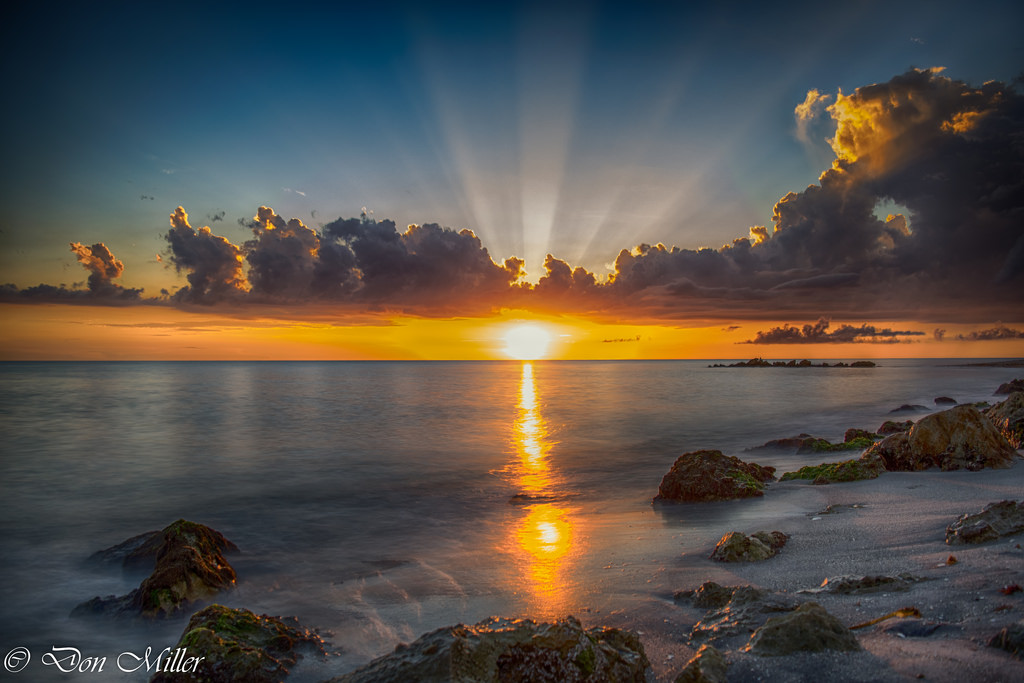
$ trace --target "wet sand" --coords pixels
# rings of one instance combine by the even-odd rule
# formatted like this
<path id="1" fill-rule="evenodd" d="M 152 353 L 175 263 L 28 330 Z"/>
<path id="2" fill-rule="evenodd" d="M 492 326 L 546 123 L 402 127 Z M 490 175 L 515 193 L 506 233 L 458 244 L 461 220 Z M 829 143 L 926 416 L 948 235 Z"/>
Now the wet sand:
<path id="1" fill-rule="evenodd" d="M 672 681 L 695 651 L 686 643 L 689 630 L 706 612 L 674 599 L 666 588 L 693 589 L 706 579 L 724 585 L 750 585 L 818 602 L 849 627 L 911 605 L 922 614 L 920 624 L 942 624 L 927 637 L 901 636 L 891 630 L 892 620 L 855 631 L 864 652 L 762 657 L 730 650 L 729 681 L 884 681 L 915 680 L 948 681 L 1024 681 L 1024 663 L 1004 651 L 985 646 L 989 638 L 1004 627 L 1024 619 L 1024 593 L 1001 594 L 1003 586 L 1024 583 L 1024 533 L 975 546 L 945 544 L 945 528 L 962 514 L 977 512 L 993 501 L 1024 498 L 1024 461 L 1018 460 L 1011 469 L 962 472 L 885 473 L 875 480 L 818 486 L 803 482 L 773 483 L 765 491 L 773 504 L 760 508 L 777 516 L 744 520 L 734 528 L 722 528 L 721 533 L 780 529 L 791 537 L 778 556 L 761 562 L 721 564 L 707 558 L 715 541 L 668 564 L 658 583 L 664 588 L 642 608 L 611 615 L 602 622 L 641 630 L 655 681 Z M 825 578 L 846 575 L 862 576 L 908 572 L 924 579 L 905 591 L 842 595 L 796 593 L 819 586 Z M 684 517 L 693 505 L 678 505 L 673 513 Z M 713 505 L 745 505 L 746 500 Z M 956 556 L 956 564 L 946 564 L 950 555 Z"/>

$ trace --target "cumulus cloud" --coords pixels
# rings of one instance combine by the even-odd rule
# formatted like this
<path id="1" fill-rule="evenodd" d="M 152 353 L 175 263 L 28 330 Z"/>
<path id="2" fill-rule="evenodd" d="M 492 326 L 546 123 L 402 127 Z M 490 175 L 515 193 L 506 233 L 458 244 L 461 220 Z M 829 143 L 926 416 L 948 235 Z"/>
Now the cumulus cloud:
<path id="1" fill-rule="evenodd" d="M 864 324 L 857 326 L 845 324 L 831 331 L 829 319 L 822 317 L 814 324 L 806 324 L 801 327 L 786 325 L 757 332 L 754 339 L 741 342 L 747 344 L 808 344 L 831 343 L 893 343 L 904 341 L 906 337 L 924 336 L 924 332 L 895 330 Z"/>
<path id="2" fill-rule="evenodd" d="M 164 235 L 170 250 L 170 261 L 178 272 L 185 272 L 189 284 L 176 292 L 174 298 L 179 301 L 190 303 L 212 303 L 237 298 L 248 290 L 242 268 L 243 255 L 241 249 L 225 238 L 213 234 L 209 227 L 192 228 L 184 208 L 179 206 L 170 216 L 170 230 Z"/>
<path id="3" fill-rule="evenodd" d="M 136 302 L 141 300 L 142 289 L 126 288 L 113 281 L 121 277 L 125 269 L 123 262 L 116 258 L 107 246 L 101 242 L 91 245 L 74 242 L 69 244 L 71 252 L 75 254 L 78 261 L 88 272 L 87 289 L 69 288 L 65 285 L 56 286 L 45 284 L 19 289 L 13 283 L 0 287 L 0 300 L 11 301 L 25 300 L 40 302 L 71 302 L 99 304 L 123 304 Z"/>

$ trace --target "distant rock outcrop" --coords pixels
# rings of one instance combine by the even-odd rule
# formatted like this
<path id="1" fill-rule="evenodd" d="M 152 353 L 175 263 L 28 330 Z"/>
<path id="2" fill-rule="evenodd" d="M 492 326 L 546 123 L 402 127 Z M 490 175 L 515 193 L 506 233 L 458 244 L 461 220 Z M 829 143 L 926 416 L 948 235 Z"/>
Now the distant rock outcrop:
<path id="1" fill-rule="evenodd" d="M 153 571 L 135 590 L 125 596 L 96 597 L 77 606 L 72 614 L 77 616 L 102 613 L 113 614 L 139 614 L 149 617 L 169 616 L 198 601 L 209 599 L 222 591 L 233 587 L 236 581 L 235 571 L 223 556 L 223 551 L 237 551 L 237 547 L 218 532 L 204 525 L 180 519 L 159 532 L 140 535 L 97 554 L 99 558 L 114 561 L 120 556 L 125 566 L 148 562 L 152 554 L 155 565 Z M 161 542 L 156 546 L 157 537 Z"/>
<path id="2" fill-rule="evenodd" d="M 985 413 L 995 426 L 1003 435 L 1011 446 L 1016 449 L 1024 448 L 1024 391 L 1016 391 L 1008 399 L 987 409 Z"/>
<path id="3" fill-rule="evenodd" d="M 174 683 L 178 681 L 202 681 L 206 683 L 230 683 L 234 681 L 245 681 L 249 683 L 276 683 L 286 676 L 304 652 L 325 657 L 323 640 L 315 633 L 303 628 L 293 619 L 286 621 L 279 618 L 256 614 L 246 609 L 234 609 L 214 604 L 192 615 L 174 651 L 187 652 L 190 658 L 199 660 L 187 666 L 153 676 L 149 683 Z"/>
<path id="4" fill-rule="evenodd" d="M 951 409 L 924 417 L 907 432 L 893 434 L 870 448 L 861 458 L 868 463 L 879 458 L 887 471 L 918 471 L 937 466 L 944 471 L 964 469 L 970 470 L 1009 467 L 1016 456 L 1015 451 L 987 418 L 972 406 L 958 406 Z"/>
<path id="5" fill-rule="evenodd" d="M 946 543 L 952 545 L 981 543 L 1024 531 L 1024 503 L 1006 500 L 988 505 L 979 513 L 962 515 L 958 520 L 946 528 Z"/>
<path id="6" fill-rule="evenodd" d="M 942 404 L 951 405 L 959 403 L 954 399 L 950 397 L 942 396 L 934 398 L 934 403 L 938 405 L 944 405 Z"/>
<path id="7" fill-rule="evenodd" d="M 764 560 L 774 556 L 785 544 L 789 537 L 784 533 L 777 531 L 761 531 L 748 536 L 738 532 L 730 532 L 722 537 L 711 554 L 709 558 L 721 562 L 747 562 Z"/>
<path id="8" fill-rule="evenodd" d="M 764 484 L 774 480 L 774 468 L 745 462 L 733 456 L 727 456 L 716 450 L 702 450 L 683 454 L 676 461 L 669 472 L 664 476 L 654 501 L 698 502 L 726 500 L 762 496 Z"/>
<path id="9" fill-rule="evenodd" d="M 643 683 L 649 663 L 638 636 L 630 631 L 610 628 L 583 629 L 579 621 L 571 617 L 552 623 L 538 623 L 531 620 L 514 620 L 492 617 L 473 626 L 460 625 L 444 628 L 425 634 L 409 645 L 400 644 L 393 652 L 353 672 L 331 679 L 330 683 L 446 683 L 453 681 L 540 681 Z"/>
<path id="10" fill-rule="evenodd" d="M 925 406 L 914 404 L 904 404 L 888 412 L 891 414 L 911 412 L 927 411 L 929 409 Z"/>

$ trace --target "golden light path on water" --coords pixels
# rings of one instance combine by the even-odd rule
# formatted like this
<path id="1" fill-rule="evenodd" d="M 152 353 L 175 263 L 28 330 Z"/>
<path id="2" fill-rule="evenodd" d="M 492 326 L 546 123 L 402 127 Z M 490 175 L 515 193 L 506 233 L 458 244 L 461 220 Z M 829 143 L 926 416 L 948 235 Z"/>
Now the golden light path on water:
<path id="1" fill-rule="evenodd" d="M 572 583 L 571 572 L 574 558 L 579 556 L 581 542 L 574 530 L 574 523 L 569 510 L 564 504 L 564 490 L 560 489 L 558 480 L 552 470 L 549 458 L 552 443 L 547 425 L 540 412 L 532 363 L 524 362 L 522 368 L 517 416 L 513 427 L 513 439 L 516 457 L 512 468 L 513 480 L 526 504 L 512 523 L 514 527 L 509 536 L 514 541 L 521 586 L 527 590 L 530 613 L 542 617 L 564 616 L 569 601 L 568 588 Z"/>

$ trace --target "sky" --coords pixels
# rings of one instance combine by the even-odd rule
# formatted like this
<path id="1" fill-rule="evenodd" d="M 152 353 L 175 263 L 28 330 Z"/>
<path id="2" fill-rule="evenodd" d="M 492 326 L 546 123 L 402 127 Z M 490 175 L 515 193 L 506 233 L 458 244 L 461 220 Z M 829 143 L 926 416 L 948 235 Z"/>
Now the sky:
<path id="1" fill-rule="evenodd" d="M 980 2 L 726 3 L 432 3 L 96 3 L 66 8 L 20 7 L 4 22 L 2 174 L 0 185 L 0 359 L 507 358 L 509 330 L 530 322 L 550 336 L 549 358 L 1024 356 L 1024 46 L 1020 3 Z"/>

